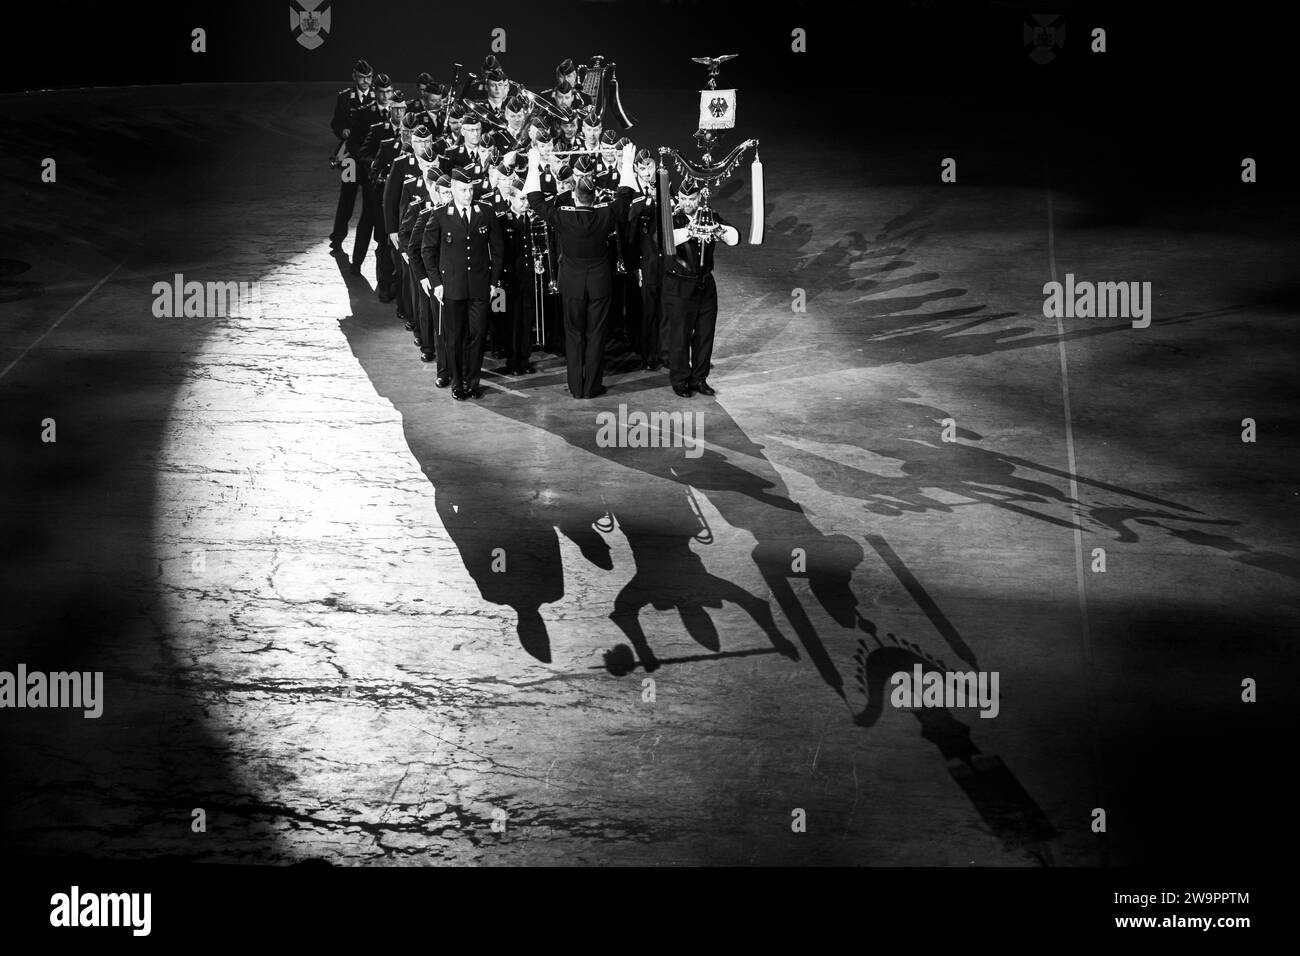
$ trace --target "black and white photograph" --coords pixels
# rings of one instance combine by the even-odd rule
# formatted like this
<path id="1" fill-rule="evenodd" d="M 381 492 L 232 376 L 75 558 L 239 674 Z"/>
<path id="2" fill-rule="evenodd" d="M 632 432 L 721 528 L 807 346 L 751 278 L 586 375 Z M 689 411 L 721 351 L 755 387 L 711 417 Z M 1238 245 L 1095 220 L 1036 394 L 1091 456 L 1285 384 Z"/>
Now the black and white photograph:
<path id="1" fill-rule="evenodd" d="M 186 940 L 183 887 L 214 881 L 235 913 L 242 880 L 267 873 L 320 899 L 365 870 L 421 900 L 436 871 L 545 870 L 610 898 L 632 870 L 713 871 L 690 905 L 766 900 L 754 871 L 872 868 L 868 884 L 941 885 L 995 925 L 1038 918 L 1100 938 L 1248 940 L 1264 879 L 1293 832 L 1282 811 L 1300 621 L 1300 274 L 1289 24 L 1266 9 L 932 0 L 832 2 L 270 0 L 188 5 L 52 0 L 10 13 L 0 91 L 0 525 L 0 858 L 31 894 L 5 921 L 41 931 Z M 936 919 L 913 891 L 870 907 Z M 1002 879 L 1043 896 L 1030 906 L 993 898 Z M 1089 871 L 1087 892 L 1066 891 L 1068 871 Z"/>

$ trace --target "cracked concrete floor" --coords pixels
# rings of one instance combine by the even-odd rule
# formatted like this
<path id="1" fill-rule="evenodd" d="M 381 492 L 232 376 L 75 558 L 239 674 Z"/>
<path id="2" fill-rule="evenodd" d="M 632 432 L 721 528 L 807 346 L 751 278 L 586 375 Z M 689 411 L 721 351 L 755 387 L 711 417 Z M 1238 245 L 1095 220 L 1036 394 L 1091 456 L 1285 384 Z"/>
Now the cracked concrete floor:
<path id="1" fill-rule="evenodd" d="M 1258 800 L 1217 781 L 1267 768 L 1270 720 L 1237 701 L 1238 679 L 1291 666 L 1280 641 L 1296 621 L 1294 508 L 1293 301 L 1268 294 L 1295 244 L 1252 226 L 1225 236 L 1160 217 L 1100 227 L 1080 169 L 1058 168 L 1051 225 L 1060 271 L 1126 279 L 1136 255 L 1161 292 L 1151 330 L 1082 320 L 1067 331 L 1077 468 L 1068 472 L 1057 331 L 1040 313 L 1048 260 L 1046 195 L 1027 147 L 954 120 L 949 130 L 1007 183 L 954 193 L 918 171 L 930 153 L 885 129 L 865 180 L 837 178 L 865 149 L 775 102 L 752 109 L 769 179 L 768 241 L 719 254 L 718 398 L 688 405 L 704 414 L 706 453 L 596 447 L 596 412 L 682 409 L 663 379 L 615 360 L 602 400 L 572 403 L 553 357 L 529 378 L 486 377 L 490 396 L 475 405 L 451 403 L 373 288 L 373 260 L 359 280 L 343 273 L 324 247 L 336 194 L 320 132 L 332 90 L 308 85 L 54 93 L 11 105 L 20 137 L 61 162 L 58 187 L 20 186 L 4 236 L 4 418 L 6 662 L 106 672 L 105 716 L 19 711 L 4 714 L 4 829 L 8 848 L 25 852 L 277 863 L 312 858 L 355 864 L 524 863 L 1036 865 L 1147 862 L 1227 852 L 1262 826 L 1237 810 Z M 917 663 L 1000 672 L 1001 713 L 899 711 L 880 703 L 886 675 Z M 260 282 L 263 316 L 225 320 L 153 318 L 151 285 L 180 271 L 189 278 Z M 647 142 L 674 139 L 674 95 L 641 93 Z M 1104 547 L 1109 567 L 1076 585 L 1076 526 L 1085 559 Z M 1243 447 L 1234 423 L 1248 413 L 1268 422 L 1269 441 Z M 1191 846 L 1202 800 L 1233 820 Z M 719 206 L 743 223 L 748 193 L 733 183 Z M 1226 204 L 1205 216 L 1254 223 L 1261 210 Z M 659 659 L 653 674 L 635 665 L 633 634 Z M 1105 839 L 1089 829 L 1098 805 L 1114 820 Z M 790 311 L 792 287 L 806 290 L 808 313 Z M 43 419 L 57 420 L 57 443 L 39 441 Z M 940 441 L 945 418 L 958 426 L 958 442 Z M 1205 265 L 1231 260 L 1231 284 Z"/>

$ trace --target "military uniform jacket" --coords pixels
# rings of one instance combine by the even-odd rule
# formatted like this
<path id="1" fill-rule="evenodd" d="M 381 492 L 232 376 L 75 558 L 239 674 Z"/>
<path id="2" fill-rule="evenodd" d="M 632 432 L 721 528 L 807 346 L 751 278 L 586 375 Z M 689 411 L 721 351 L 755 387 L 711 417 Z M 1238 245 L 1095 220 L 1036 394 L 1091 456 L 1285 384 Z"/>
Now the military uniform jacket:
<path id="1" fill-rule="evenodd" d="M 713 268 L 714 248 L 719 242 L 701 243 L 698 239 L 688 238 L 686 242 L 675 247 L 673 256 L 665 260 L 665 274 L 694 279 L 701 281 L 712 273 Z M 684 213 L 679 212 L 673 218 L 673 226 L 674 230 L 685 228 L 689 222 L 689 217 Z M 712 214 L 718 225 L 729 225 L 715 209 Z M 703 256 L 700 255 L 703 246 Z"/>
<path id="2" fill-rule="evenodd" d="M 350 120 L 351 133 L 347 140 L 347 152 L 349 156 L 358 158 L 358 165 L 364 165 L 360 159 L 362 146 L 366 139 L 369 132 L 374 125 L 382 122 L 384 118 L 381 111 L 373 97 L 365 103 L 353 110 Z"/>
<path id="3" fill-rule="evenodd" d="M 627 228 L 624 234 L 625 265 L 630 270 L 641 268 L 643 273 L 643 282 L 652 284 L 657 280 L 660 267 L 661 244 L 659 233 L 659 212 L 658 197 L 652 184 L 650 196 L 643 192 L 635 193 L 629 207 Z"/>
<path id="4" fill-rule="evenodd" d="M 355 130 L 352 120 L 353 112 L 366 105 L 374 103 L 374 95 L 371 90 L 363 93 L 354 86 L 339 91 L 336 97 L 336 102 L 331 123 L 331 128 L 338 139 L 342 140 L 346 138 L 344 133 L 345 129 Z"/>
<path id="5" fill-rule="evenodd" d="M 398 127 L 385 121 L 371 124 L 365 135 L 357 154 L 359 160 L 368 165 L 371 179 L 386 177 L 387 167 L 400 144 Z M 385 146 L 390 146 L 386 161 L 380 159 L 385 152 Z"/>
<path id="6" fill-rule="evenodd" d="M 524 283 L 534 276 L 533 261 L 529 253 L 529 241 L 527 233 L 527 224 L 522 215 L 517 216 L 508 210 L 498 216 L 501 226 L 504 244 L 502 283 L 511 293 L 521 293 L 526 287 Z"/>
<path id="7" fill-rule="evenodd" d="M 426 225 L 421 246 L 423 263 L 431 281 L 444 287 L 443 300 L 485 299 L 489 296 L 490 286 L 500 285 L 504 255 L 503 238 L 500 223 L 488 203 L 476 202 L 470 205 L 466 224 L 452 202 L 431 213 Z"/>
<path id="8" fill-rule="evenodd" d="M 401 204 L 402 186 L 407 177 L 420 175 L 418 166 L 410 152 L 396 157 L 387 175 L 382 198 L 384 229 L 386 234 L 398 232 L 403 208 Z"/>
<path id="9" fill-rule="evenodd" d="M 407 250 L 410 259 L 412 271 L 418 282 L 430 277 L 425 267 L 422 256 L 422 243 L 430 217 L 439 207 L 432 202 L 418 201 L 415 217 L 409 231 L 409 237 L 404 246 Z"/>
<path id="10" fill-rule="evenodd" d="M 430 200 L 428 188 L 421 176 L 403 185 L 403 190 L 407 200 L 403 207 L 398 226 L 399 245 L 408 252 L 414 269 L 416 260 L 420 258 L 420 248 L 417 244 L 412 248 L 411 244 L 413 227 L 419 214 Z M 421 270 L 415 269 L 418 278 Z M 409 186 L 410 192 L 406 192 Z"/>
<path id="11" fill-rule="evenodd" d="M 530 192 L 527 196 L 531 209 L 553 229 L 558 242 L 559 254 L 558 283 L 562 296 L 598 298 L 612 294 L 612 277 L 607 240 L 615 225 L 625 223 L 628 206 L 633 194 L 631 189 L 620 187 L 612 201 L 598 201 L 591 207 L 576 207 L 571 191 L 548 200 L 541 191 Z"/>

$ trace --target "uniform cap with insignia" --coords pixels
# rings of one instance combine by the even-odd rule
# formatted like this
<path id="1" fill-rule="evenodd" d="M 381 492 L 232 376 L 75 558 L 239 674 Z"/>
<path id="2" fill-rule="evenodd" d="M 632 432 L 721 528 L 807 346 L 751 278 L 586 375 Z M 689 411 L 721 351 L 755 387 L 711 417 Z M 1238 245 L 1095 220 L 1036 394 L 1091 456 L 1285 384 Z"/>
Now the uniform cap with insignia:
<path id="1" fill-rule="evenodd" d="M 487 71 L 485 75 L 485 81 L 490 82 L 502 82 L 507 80 L 507 76 L 503 70 L 498 67 Z"/>
<path id="2" fill-rule="evenodd" d="M 444 173 L 441 173 L 435 183 L 436 187 L 445 189 L 450 188 L 451 182 L 452 182 L 451 177 Z"/>
<path id="3" fill-rule="evenodd" d="M 429 72 L 425 71 L 420 73 L 417 77 L 417 87 L 423 90 L 433 84 L 433 77 Z"/>
<path id="4" fill-rule="evenodd" d="M 360 76 L 371 76 L 373 71 L 367 61 L 363 59 L 358 59 L 354 65 L 353 72 Z"/>
<path id="5" fill-rule="evenodd" d="M 550 143 L 554 140 L 552 134 L 548 128 L 542 128 L 536 135 L 536 142 L 541 143 Z"/>
<path id="6" fill-rule="evenodd" d="M 403 117 L 401 122 L 404 129 L 411 130 L 414 138 L 415 132 L 420 126 L 421 117 L 417 112 L 408 111 Z"/>
<path id="7" fill-rule="evenodd" d="M 449 117 L 459 119 L 464 117 L 467 111 L 465 106 L 461 103 L 457 102 L 450 107 L 448 113 Z"/>
<path id="8" fill-rule="evenodd" d="M 567 180 L 574 175 L 574 171 L 572 167 L 568 165 L 562 165 L 556 174 L 557 178 L 562 181 Z"/>
<path id="9" fill-rule="evenodd" d="M 476 184 L 478 181 L 471 171 L 464 167 L 456 167 L 451 174 L 451 181 L 466 184 Z"/>
<path id="10" fill-rule="evenodd" d="M 698 194 L 700 190 L 700 186 L 698 182 L 694 180 L 686 180 L 678 186 L 677 194 L 683 196 L 689 196 Z"/>
<path id="11" fill-rule="evenodd" d="M 462 122 L 462 129 L 467 128 L 476 128 L 481 127 L 481 123 L 478 117 L 473 114 L 466 114 Z"/>
<path id="12" fill-rule="evenodd" d="M 614 129 L 609 129 L 603 131 L 600 137 L 600 142 L 602 146 L 614 146 L 618 140 L 618 134 Z"/>
<path id="13" fill-rule="evenodd" d="M 621 150 L 631 143 L 631 141 L 627 136 L 622 136 L 614 144 L 617 149 Z"/>
<path id="14" fill-rule="evenodd" d="M 378 73 L 375 78 L 375 85 L 378 90 L 391 89 L 392 85 L 390 77 L 384 73 Z"/>
<path id="15" fill-rule="evenodd" d="M 587 113 L 583 115 L 582 127 L 590 129 L 597 129 L 601 128 L 601 123 L 600 118 L 592 113 Z"/>
<path id="16" fill-rule="evenodd" d="M 527 104 L 525 100 L 519 95 L 514 95 L 507 100 L 505 104 L 505 108 L 507 112 L 516 113 L 521 113 L 525 111 Z"/>
<path id="17" fill-rule="evenodd" d="M 495 168 L 498 173 L 505 178 L 509 178 L 513 177 L 515 167 L 511 164 L 500 162 Z"/>
<path id="18" fill-rule="evenodd" d="M 574 164 L 574 169 L 580 173 L 586 173 L 594 170 L 594 163 L 590 155 L 583 155 L 578 157 Z"/>
<path id="19" fill-rule="evenodd" d="M 388 104 L 388 108 L 399 107 L 405 109 L 407 105 L 404 92 L 400 90 L 394 90 L 390 96 Z"/>
<path id="20" fill-rule="evenodd" d="M 525 184 L 525 179 L 517 176 L 516 176 L 511 181 L 511 186 L 516 190 L 522 190 Z"/>
<path id="21" fill-rule="evenodd" d="M 650 149 L 643 147 L 635 153 L 634 162 L 641 163 L 657 159 Z"/>
<path id="22" fill-rule="evenodd" d="M 574 72 L 576 68 L 572 58 L 565 58 L 556 68 L 556 77 L 558 78 Z"/>
<path id="23" fill-rule="evenodd" d="M 431 140 L 432 135 L 427 126 L 420 124 L 415 127 L 412 132 L 412 140 Z"/>

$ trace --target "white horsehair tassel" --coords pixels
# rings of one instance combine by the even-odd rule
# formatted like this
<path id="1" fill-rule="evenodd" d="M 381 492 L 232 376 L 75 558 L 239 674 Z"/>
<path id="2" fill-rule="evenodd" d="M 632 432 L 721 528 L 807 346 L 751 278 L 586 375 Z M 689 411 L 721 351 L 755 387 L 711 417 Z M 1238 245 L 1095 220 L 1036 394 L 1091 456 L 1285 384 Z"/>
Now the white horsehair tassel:
<path id="1" fill-rule="evenodd" d="M 751 228 L 749 243 L 757 245 L 762 243 L 764 231 L 764 208 L 763 167 L 756 153 L 755 158 L 751 165 Z"/>

